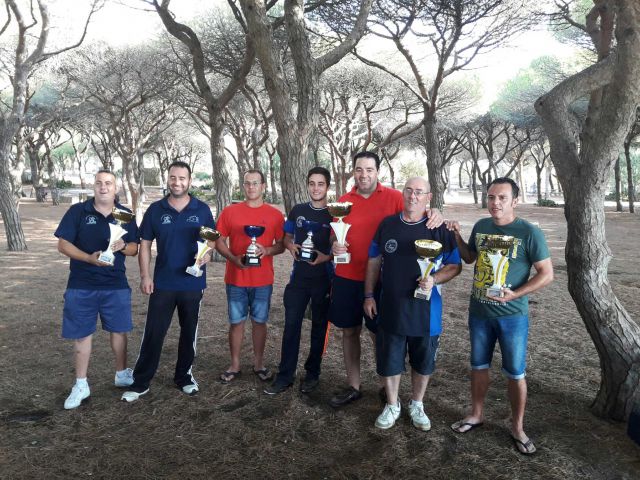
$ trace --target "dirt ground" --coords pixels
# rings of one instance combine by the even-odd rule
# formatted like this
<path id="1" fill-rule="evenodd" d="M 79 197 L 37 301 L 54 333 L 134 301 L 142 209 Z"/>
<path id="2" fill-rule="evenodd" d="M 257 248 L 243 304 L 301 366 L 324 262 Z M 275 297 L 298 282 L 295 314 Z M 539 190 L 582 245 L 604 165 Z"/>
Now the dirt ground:
<path id="1" fill-rule="evenodd" d="M 541 224 L 551 248 L 556 274 L 554 284 L 532 298 L 528 372 L 529 398 L 525 428 L 538 446 L 538 454 L 531 459 L 517 454 L 510 441 L 507 424 L 509 413 L 499 356 L 495 359 L 484 427 L 466 435 L 455 435 L 448 426 L 462 415 L 469 403 L 467 306 L 472 268 L 468 266 L 444 291 L 445 317 L 437 369 L 427 393 L 425 407 L 434 427 L 427 434 L 412 428 L 405 412 L 396 426 L 384 432 L 373 426 L 380 409 L 371 343 L 363 337 L 363 399 L 341 410 L 332 410 L 327 401 L 344 380 L 340 333 L 334 329 L 323 365 L 320 389 L 305 397 L 295 387 L 274 398 L 262 394 L 263 385 L 251 373 L 250 335 L 246 335 L 243 353 L 243 377 L 225 386 L 215 381 L 228 364 L 226 304 L 220 263 L 211 268 L 201 314 L 197 359 L 193 370 L 202 388 L 199 395 L 189 398 L 173 388 L 172 377 L 177 351 L 177 321 L 172 325 L 150 393 L 132 405 L 119 401 L 121 392 L 113 386 L 113 363 L 106 333 L 96 333 L 89 379 L 92 390 L 91 400 L 72 412 L 62 408 L 73 381 L 71 343 L 60 339 L 62 296 L 68 276 L 68 260 L 57 252 L 53 231 L 67 207 L 36 204 L 29 200 L 20 207 L 30 251 L 22 253 L 0 252 L 0 380 L 0 479 L 126 478 L 130 479 L 217 478 L 319 478 L 362 479 L 398 477 L 409 478 L 461 478 L 640 479 L 640 449 L 625 435 L 625 425 L 595 418 L 588 409 L 600 382 L 598 356 L 567 291 L 563 250 L 566 233 L 562 210 L 520 205 L 519 215 Z M 640 230 L 640 216 L 608 212 L 607 229 L 613 256 L 609 278 L 617 295 L 635 319 L 640 318 L 640 263 L 633 248 Z M 287 254 L 278 257 L 267 351 L 268 365 L 277 368 L 283 323 L 282 294 L 292 262 Z M 137 261 L 127 260 L 128 275 L 133 291 L 134 330 L 130 336 L 129 360 L 132 367 L 136 359 L 145 320 L 147 300 L 139 291 Z M 460 219 L 467 232 L 482 212 L 473 205 L 448 205 L 446 217 Z M 300 367 L 308 350 L 308 324 L 303 334 Z M 401 399 L 408 402 L 409 382 L 406 374 L 401 383 Z M 6 245 L 2 227 L 0 245 Z"/>

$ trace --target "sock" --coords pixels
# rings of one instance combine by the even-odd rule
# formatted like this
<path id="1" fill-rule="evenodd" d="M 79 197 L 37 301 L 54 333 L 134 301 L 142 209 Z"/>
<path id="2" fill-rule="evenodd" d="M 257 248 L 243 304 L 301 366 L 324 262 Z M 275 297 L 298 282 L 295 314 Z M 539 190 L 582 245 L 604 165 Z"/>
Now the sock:
<path id="1" fill-rule="evenodd" d="M 419 406 L 423 406 L 423 402 L 416 401 L 412 399 L 411 402 L 412 405 Z"/>
<path id="2" fill-rule="evenodd" d="M 85 378 L 76 378 L 76 385 L 82 387 L 88 387 L 87 377 L 83 377 Z"/>
<path id="3" fill-rule="evenodd" d="M 125 368 L 125 369 L 118 371 L 116 371 L 116 375 L 119 377 L 125 376 L 126 373 L 128 369 Z"/>

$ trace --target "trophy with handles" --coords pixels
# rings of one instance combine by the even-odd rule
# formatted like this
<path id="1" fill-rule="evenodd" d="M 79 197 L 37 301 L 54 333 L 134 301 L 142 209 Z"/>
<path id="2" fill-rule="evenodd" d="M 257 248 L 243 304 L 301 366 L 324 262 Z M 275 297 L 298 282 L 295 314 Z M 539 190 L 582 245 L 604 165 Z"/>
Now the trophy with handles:
<path id="1" fill-rule="evenodd" d="M 502 235 L 488 235 L 484 237 L 484 245 L 487 249 L 487 256 L 491 264 L 493 283 L 490 287 L 486 288 L 486 296 L 497 297 L 504 297 L 502 290 L 506 276 L 506 272 L 508 268 L 508 261 L 509 251 L 514 244 L 514 237 Z"/>
<path id="2" fill-rule="evenodd" d="M 307 238 L 302 242 L 301 247 L 297 256 L 297 259 L 301 261 L 311 262 L 315 261 L 318 255 L 313 242 L 313 235 L 319 231 L 322 226 L 322 224 L 318 222 L 307 220 L 302 221 L 302 228 L 307 234 Z"/>
<path id="3" fill-rule="evenodd" d="M 115 260 L 115 256 L 112 250 L 113 244 L 126 235 L 127 231 L 122 226 L 123 224 L 127 224 L 135 219 L 135 215 L 131 212 L 119 208 L 114 206 L 111 213 L 116 223 L 114 224 L 110 223 L 109 226 L 110 234 L 109 243 L 107 249 L 101 252 L 98 258 L 98 261 L 113 266 Z"/>
<path id="4" fill-rule="evenodd" d="M 335 233 L 337 242 L 343 245 L 345 245 L 347 233 L 351 225 L 343 221 L 343 218 L 349 214 L 353 204 L 350 202 L 334 202 L 327 205 L 329 213 L 334 217 L 338 218 L 338 222 L 331 222 L 330 225 L 334 232 Z M 334 255 L 334 263 L 339 264 L 345 264 L 350 263 L 351 254 L 347 252 L 339 255 Z"/>
<path id="5" fill-rule="evenodd" d="M 265 230 L 265 226 L 249 225 L 245 225 L 244 230 L 245 234 L 251 237 L 251 244 L 248 246 L 245 254 L 242 258 L 242 263 L 247 267 L 257 267 L 261 266 L 261 258 L 257 256 L 257 237 L 259 237 L 263 234 Z"/>
<path id="6" fill-rule="evenodd" d="M 417 261 L 419 265 L 422 279 L 426 279 L 428 277 L 435 266 L 433 259 L 437 257 L 441 252 L 443 247 L 442 244 L 433 240 L 422 239 L 414 241 L 414 245 L 415 249 L 420 258 Z M 420 299 L 429 300 L 431 296 L 431 290 L 427 291 L 419 287 L 414 290 L 414 297 Z"/>
<path id="7" fill-rule="evenodd" d="M 204 226 L 201 226 L 199 230 L 199 236 L 201 240 L 197 242 L 197 251 L 194 264 L 186 268 L 186 273 L 196 277 L 202 276 L 203 272 L 199 264 L 200 260 L 212 249 L 209 247 L 208 242 L 213 242 L 220 237 L 220 233 L 216 230 L 212 228 Z"/>

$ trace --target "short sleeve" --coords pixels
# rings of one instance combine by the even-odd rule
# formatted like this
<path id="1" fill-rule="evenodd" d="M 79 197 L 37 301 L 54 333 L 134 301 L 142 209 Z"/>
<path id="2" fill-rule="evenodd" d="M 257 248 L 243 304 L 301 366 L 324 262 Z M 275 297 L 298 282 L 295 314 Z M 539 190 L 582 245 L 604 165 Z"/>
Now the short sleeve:
<path id="1" fill-rule="evenodd" d="M 79 216 L 77 212 L 77 208 L 70 208 L 64 215 L 59 224 L 54 234 L 57 237 L 65 240 L 71 243 L 74 243 L 77 237 L 78 231 L 78 224 Z"/>
<path id="2" fill-rule="evenodd" d="M 476 229 L 477 223 L 473 228 L 468 240 L 468 247 L 469 251 L 477 253 L 476 242 L 475 240 L 476 236 Z"/>
<path id="3" fill-rule="evenodd" d="M 155 235 L 153 229 L 153 220 L 152 222 L 153 214 L 153 207 L 150 207 L 145 213 L 142 221 L 140 227 L 139 233 L 142 240 L 150 241 L 154 241 Z"/>
<path id="4" fill-rule="evenodd" d="M 229 237 L 231 232 L 230 231 L 230 226 L 228 221 L 229 213 L 228 207 L 222 210 L 222 211 L 218 219 L 216 230 L 224 237 Z"/>
<path id="5" fill-rule="evenodd" d="M 535 263 L 539 261 L 544 260 L 550 257 L 550 253 L 543 233 L 540 228 L 534 226 L 529 237 L 529 244 L 527 248 L 530 263 Z"/>

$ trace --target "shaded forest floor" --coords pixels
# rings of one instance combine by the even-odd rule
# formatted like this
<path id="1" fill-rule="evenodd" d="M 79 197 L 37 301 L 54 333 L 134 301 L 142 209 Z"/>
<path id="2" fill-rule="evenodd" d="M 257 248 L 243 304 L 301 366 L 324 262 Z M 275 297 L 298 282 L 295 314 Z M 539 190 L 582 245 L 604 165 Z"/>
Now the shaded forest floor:
<path id="1" fill-rule="evenodd" d="M 201 386 L 200 395 L 188 398 L 173 387 L 172 379 L 177 350 L 177 321 L 170 328 L 158 372 L 147 395 L 133 405 L 118 401 L 122 392 L 113 386 L 113 363 L 107 335 L 100 330 L 95 336 L 89 378 L 92 390 L 91 400 L 72 412 L 61 407 L 73 382 L 71 343 L 60 339 L 61 313 L 69 261 L 57 252 L 53 231 L 67 207 L 36 204 L 30 201 L 20 206 L 30 251 L 22 253 L 0 252 L 0 381 L 0 477 L 7 479 L 128 478 L 328 478 L 367 479 L 397 476 L 405 478 L 545 478 L 640 479 L 640 449 L 625 435 L 625 425 L 597 419 L 588 410 L 600 382 L 598 356 L 568 293 L 564 257 L 565 223 L 561 209 L 518 206 L 518 214 L 541 225 L 551 248 L 557 281 L 532 298 L 528 370 L 529 400 L 525 427 L 539 449 L 533 458 L 522 457 L 513 449 L 508 432 L 509 412 L 499 354 L 495 357 L 485 427 L 466 435 L 455 435 L 448 426 L 462 416 L 469 402 L 467 308 L 472 269 L 468 266 L 444 291 L 445 315 L 437 368 L 424 403 L 433 425 L 431 432 L 421 433 L 411 426 L 405 412 L 395 427 L 384 432 L 373 425 L 380 410 L 371 342 L 363 336 L 363 399 L 341 410 L 332 410 L 327 401 L 344 380 L 340 332 L 332 329 L 319 389 L 305 397 L 295 387 L 274 398 L 262 394 L 263 385 L 251 373 L 250 334 L 246 334 L 243 352 L 243 376 L 226 386 L 216 380 L 228 364 L 227 325 L 222 263 L 211 268 L 201 311 L 197 359 L 193 371 Z M 614 256 L 608 273 L 615 292 L 635 319 L 640 319 L 640 260 L 628 248 L 637 243 L 640 221 L 638 216 L 608 212 L 606 233 Z M 282 294 L 292 262 L 288 254 L 278 257 L 266 356 L 269 366 L 277 368 L 283 324 Z M 129 339 L 129 360 L 132 367 L 136 359 L 146 316 L 147 298 L 139 292 L 137 260 L 127 260 L 128 275 L 133 291 L 134 330 Z M 449 205 L 446 217 L 460 219 L 468 235 L 475 220 L 485 213 L 472 205 Z M 308 323 L 303 333 L 300 369 L 308 348 Z M 409 378 L 403 375 L 400 399 L 408 402 Z M 2 227 L 0 245 L 6 245 Z"/>

